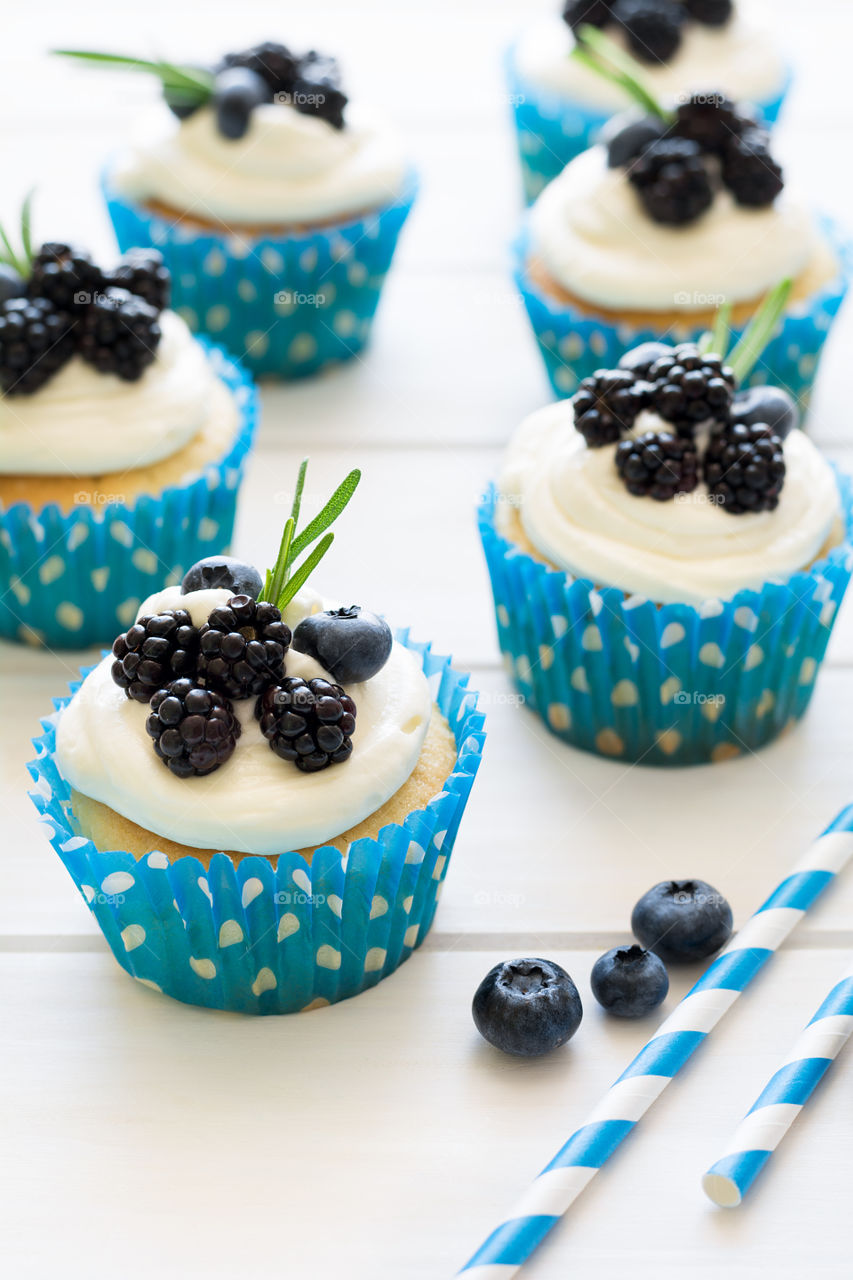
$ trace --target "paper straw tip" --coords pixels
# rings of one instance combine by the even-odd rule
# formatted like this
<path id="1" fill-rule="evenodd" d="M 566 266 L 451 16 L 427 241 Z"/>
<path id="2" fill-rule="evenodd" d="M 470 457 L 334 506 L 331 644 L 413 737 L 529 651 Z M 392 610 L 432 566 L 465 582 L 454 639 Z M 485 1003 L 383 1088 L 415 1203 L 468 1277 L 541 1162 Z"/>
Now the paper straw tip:
<path id="1" fill-rule="evenodd" d="M 741 1202 L 742 1198 L 740 1190 L 734 1180 L 720 1173 L 708 1172 L 703 1176 L 702 1183 L 703 1189 L 712 1202 L 720 1207 L 729 1208 L 737 1207 Z"/>

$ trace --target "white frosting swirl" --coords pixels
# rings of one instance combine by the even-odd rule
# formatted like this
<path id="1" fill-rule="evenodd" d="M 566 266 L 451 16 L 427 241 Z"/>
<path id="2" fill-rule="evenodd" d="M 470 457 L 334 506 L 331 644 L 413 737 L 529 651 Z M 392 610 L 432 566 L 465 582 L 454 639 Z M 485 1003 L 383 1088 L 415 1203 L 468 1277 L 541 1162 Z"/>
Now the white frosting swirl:
<path id="1" fill-rule="evenodd" d="M 690 21 L 684 26 L 679 50 L 669 62 L 661 64 L 642 64 L 643 77 L 657 98 L 676 97 L 679 93 L 721 88 L 737 99 L 761 102 L 775 96 L 781 89 L 786 75 L 784 62 L 763 28 L 738 12 L 725 26 L 714 28 Z M 607 115 L 626 106 L 624 91 L 569 56 L 575 41 L 567 24 L 555 15 L 530 26 L 520 37 L 514 54 L 521 75 L 545 89 L 580 102 Z M 605 33 L 628 49 L 619 29 L 611 24 Z"/>
<path id="2" fill-rule="evenodd" d="M 574 428 L 571 402 L 561 401 L 530 416 L 520 426 L 511 443 L 499 486 L 506 508 L 499 516 L 499 526 L 512 536 L 508 513 L 517 509 L 524 530 L 532 545 L 556 566 L 601 586 L 614 586 L 660 603 L 681 602 L 696 604 L 708 598 L 730 599 L 742 588 L 758 589 L 768 580 L 784 580 L 810 565 L 840 532 L 840 498 L 832 469 L 809 439 L 797 429 L 785 439 L 786 480 L 775 511 L 733 516 L 709 499 L 705 485 L 666 503 L 629 494 L 614 466 L 615 445 L 592 449 Z M 635 432 L 662 427 L 661 420 L 648 413 L 639 416 Z"/>
<path id="3" fill-rule="evenodd" d="M 418 761 L 431 717 L 431 693 L 417 656 L 396 642 L 385 666 L 372 679 L 348 688 L 358 707 L 352 757 L 345 764 L 307 775 L 275 756 L 254 720 L 255 697 L 232 704 L 243 728 L 232 757 L 206 778 L 178 779 L 155 754 L 145 728 L 148 706 L 129 700 L 110 677 L 112 658 L 108 655 L 88 677 L 62 713 L 57 730 L 56 751 L 59 770 L 74 789 L 164 837 L 197 848 L 267 855 L 317 846 L 360 823 L 382 806 L 407 780 Z M 232 593 L 224 589 L 183 594 L 174 586 L 144 601 L 137 616 L 175 608 L 187 608 L 197 626 Z M 286 661 L 287 674 L 308 679 L 328 675 L 314 659 L 290 649 Z"/>
<path id="4" fill-rule="evenodd" d="M 100 373 L 76 355 L 34 395 L 0 397 L 0 474 L 93 476 L 151 465 L 179 451 L 196 435 L 208 416 L 211 390 L 217 378 L 202 348 L 179 316 L 169 311 L 161 313 L 162 336 L 153 362 L 138 381 L 127 382 L 112 374 Z"/>
<path id="5" fill-rule="evenodd" d="M 288 105 L 272 103 L 254 109 L 248 131 L 241 139 L 229 140 L 218 131 L 213 110 L 205 106 L 179 124 L 164 107 L 144 121 L 137 140 L 117 161 L 110 178 L 119 193 L 136 200 L 156 200 L 199 219 L 241 224 L 289 224 L 320 221 L 375 208 L 399 195 L 408 168 L 400 139 L 394 131 L 369 113 L 348 105 L 344 129 L 336 129 L 320 118 L 301 114 Z"/>
<path id="6" fill-rule="evenodd" d="M 570 162 L 540 195 L 531 212 L 531 252 L 541 260 L 549 275 L 567 290 L 591 304 L 610 308 L 684 312 L 713 309 L 724 299 L 733 303 L 753 301 L 784 277 L 796 276 L 815 258 L 821 243 L 810 212 L 792 195 L 788 185 L 773 205 L 759 210 L 739 206 L 725 189 L 717 192 L 712 207 L 694 222 L 680 228 L 657 223 L 646 213 L 623 168 L 608 169 L 605 148 L 596 145 Z"/>

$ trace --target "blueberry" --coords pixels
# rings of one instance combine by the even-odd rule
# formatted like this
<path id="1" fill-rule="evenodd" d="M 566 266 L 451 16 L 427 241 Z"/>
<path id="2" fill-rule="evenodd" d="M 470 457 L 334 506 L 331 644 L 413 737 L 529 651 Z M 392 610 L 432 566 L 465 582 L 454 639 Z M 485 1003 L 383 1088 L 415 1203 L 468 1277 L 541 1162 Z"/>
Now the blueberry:
<path id="1" fill-rule="evenodd" d="M 736 395 L 732 410 L 732 421 L 748 425 L 763 424 L 769 426 L 774 433 L 783 439 L 794 429 L 799 426 L 799 412 L 792 397 L 780 387 L 770 386 L 756 386 L 742 390 Z"/>
<path id="2" fill-rule="evenodd" d="M 580 996 L 570 976 L 557 964 L 548 960 L 527 958 L 502 962 L 489 971 L 475 993 L 472 1006 L 473 1019 L 481 1035 L 493 1046 L 505 1052 L 523 1056 L 540 1056 L 567 1042 L 574 1034 L 582 1020 L 583 1012 Z"/>
<path id="3" fill-rule="evenodd" d="M 248 129 L 252 110 L 262 103 L 271 101 L 271 92 L 265 80 L 255 72 L 247 68 L 233 67 L 219 72 L 215 78 L 213 100 L 219 132 L 228 139 L 235 140 L 244 136 Z"/>
<path id="4" fill-rule="evenodd" d="M 653 953 L 635 945 L 610 949 L 597 960 L 591 972 L 591 989 L 597 1001 L 611 1014 L 626 1018 L 641 1017 L 659 1005 L 666 997 L 669 987 L 669 981 L 663 962 Z"/>
<path id="5" fill-rule="evenodd" d="M 18 272 L 9 265 L 0 263 L 0 303 L 16 298 L 24 297 L 27 292 L 26 284 Z"/>
<path id="6" fill-rule="evenodd" d="M 717 951 L 726 943 L 732 932 L 732 911 L 726 899 L 710 885 L 700 880 L 670 880 L 655 885 L 635 905 L 631 919 L 632 931 L 645 948 L 654 951 L 663 961 L 680 962 L 701 960 Z"/>
<path id="7" fill-rule="evenodd" d="M 182 594 L 202 590 L 222 588 L 227 589 L 238 595 L 246 595 L 256 600 L 264 584 L 259 573 L 255 567 L 228 556 L 220 555 L 205 558 L 194 564 L 186 573 L 181 584 Z"/>
<path id="8" fill-rule="evenodd" d="M 376 615 L 354 605 L 307 616 L 299 624 L 294 631 L 292 643 L 293 648 L 317 660 L 338 684 L 362 683 L 377 673 L 387 662 L 393 643 L 392 633 L 387 623 Z"/>
<path id="9" fill-rule="evenodd" d="M 665 343 L 654 341 L 650 341 L 641 344 L 627 352 L 621 357 L 618 363 L 620 368 L 634 372 L 643 377 L 647 376 L 651 368 L 659 359 L 672 356 L 673 348 Z"/>
<path id="10" fill-rule="evenodd" d="M 639 117 L 633 112 L 623 112 L 612 119 L 602 132 L 601 143 L 607 147 L 608 157 L 608 167 L 613 168 L 626 166 L 636 159 L 647 145 L 660 139 L 666 131 L 666 125 L 658 116 L 648 115 Z"/>

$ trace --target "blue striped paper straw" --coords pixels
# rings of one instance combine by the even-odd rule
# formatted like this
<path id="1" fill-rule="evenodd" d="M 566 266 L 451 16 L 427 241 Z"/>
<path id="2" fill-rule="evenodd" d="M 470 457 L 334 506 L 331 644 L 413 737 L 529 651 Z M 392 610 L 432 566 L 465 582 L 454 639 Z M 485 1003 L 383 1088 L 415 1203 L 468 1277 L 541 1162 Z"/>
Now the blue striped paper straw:
<path id="1" fill-rule="evenodd" d="M 784 1060 L 738 1127 L 724 1153 L 704 1175 L 702 1185 L 710 1200 L 723 1207 L 734 1207 L 738 1205 L 816 1088 L 818 1083 L 853 1032 L 853 959 L 849 967 L 829 993 Z"/>
<path id="2" fill-rule="evenodd" d="M 853 808 L 851 804 L 840 813 L 692 988 L 579 1128 L 458 1274 L 469 1280 L 507 1280 L 516 1274 L 685 1063 L 807 911 L 853 856 Z"/>

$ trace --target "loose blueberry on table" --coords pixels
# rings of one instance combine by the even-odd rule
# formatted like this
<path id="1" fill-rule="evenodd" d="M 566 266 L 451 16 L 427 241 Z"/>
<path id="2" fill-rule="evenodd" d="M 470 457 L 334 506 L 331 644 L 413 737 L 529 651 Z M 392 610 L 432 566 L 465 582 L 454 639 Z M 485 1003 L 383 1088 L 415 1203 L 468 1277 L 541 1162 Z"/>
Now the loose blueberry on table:
<path id="1" fill-rule="evenodd" d="M 393 639 L 385 621 L 356 605 L 311 616 L 315 626 L 296 628 L 302 639 L 297 649 L 316 659 L 332 679 L 289 676 L 286 663 L 293 636 L 281 614 L 330 548 L 334 535 L 327 531 L 349 502 L 361 476 L 353 470 L 322 510 L 300 533 L 297 525 L 308 462 L 302 462 L 291 514 L 287 521 L 274 567 L 263 578 L 255 567 L 230 556 L 209 556 L 189 568 L 181 584 L 182 595 L 218 588 L 233 593 L 213 608 L 202 626 L 195 626 L 187 609 L 172 609 L 141 618 L 113 642 L 112 678 L 129 698 L 150 706 L 146 726 L 157 755 L 177 777 L 204 776 L 224 765 L 234 752 L 242 728 L 233 704 L 255 698 L 254 713 L 261 734 L 278 756 L 307 774 L 347 762 L 351 755 L 358 707 L 339 680 L 360 684 L 380 671 L 390 656 Z M 303 551 L 308 552 L 298 567 L 295 562 Z"/>
<path id="2" fill-rule="evenodd" d="M 76 354 L 102 374 L 112 374 L 126 381 L 137 381 L 155 359 L 161 335 L 159 315 L 169 304 L 170 275 L 156 249 L 133 249 L 124 254 L 113 268 L 101 268 L 84 249 L 59 242 L 47 242 L 34 252 L 30 246 L 29 211 L 26 202 L 21 217 L 21 250 L 13 250 L 10 238 L 0 229 L 4 249 L 0 250 L 0 391 L 7 396 L 31 394 L 39 390 Z"/>
<path id="3" fill-rule="evenodd" d="M 718 891 L 702 880 L 669 880 L 655 885 L 635 904 L 631 919 L 632 931 L 641 944 L 666 962 L 686 962 L 702 960 L 718 951 L 731 937 L 733 919 L 730 905 Z"/>
<path id="4" fill-rule="evenodd" d="M 201 107 L 210 104 L 215 114 L 217 130 L 223 138 L 233 141 L 242 138 L 249 130 L 254 110 L 266 104 L 275 104 L 321 120 L 336 130 L 344 129 L 344 110 L 349 100 L 341 89 L 340 69 L 335 59 L 312 50 L 300 55 L 277 42 L 264 42 L 246 50 L 226 53 L 214 68 L 181 65 L 114 54 L 81 50 L 56 50 L 59 55 L 90 62 L 96 66 L 125 67 L 150 73 L 160 80 L 165 103 L 179 120 L 186 120 Z"/>
<path id="5" fill-rule="evenodd" d="M 657 955 L 637 945 L 610 949 L 595 962 L 591 974 L 591 989 L 595 998 L 607 1012 L 619 1017 L 628 1018 L 642 1017 L 658 1006 L 666 997 L 669 987 L 668 976 L 664 965 Z"/>
<path id="6" fill-rule="evenodd" d="M 582 1003 L 576 987 L 568 973 L 554 962 L 537 958 L 524 958 L 499 963 L 485 976 L 474 996 L 471 1012 L 478 1031 L 495 1048 L 519 1056 L 540 1056 L 567 1042 L 575 1033 L 583 1017 Z"/>
<path id="7" fill-rule="evenodd" d="M 730 516 L 775 510 L 785 481 L 784 437 L 799 424 L 796 406 L 787 392 L 777 387 L 739 388 L 771 335 L 789 294 L 790 282 L 784 282 L 763 302 L 726 362 L 723 356 L 706 347 L 713 341 L 723 353 L 728 343 L 727 318 L 725 311 L 704 344 L 683 343 L 674 347 L 658 342 L 646 342 L 622 356 L 617 369 L 601 370 L 582 380 L 572 400 L 575 427 L 591 449 L 615 445 L 614 468 L 630 494 L 663 502 L 693 492 L 704 482 L 710 496 Z M 664 427 L 645 425 L 655 419 L 663 420 Z"/>

